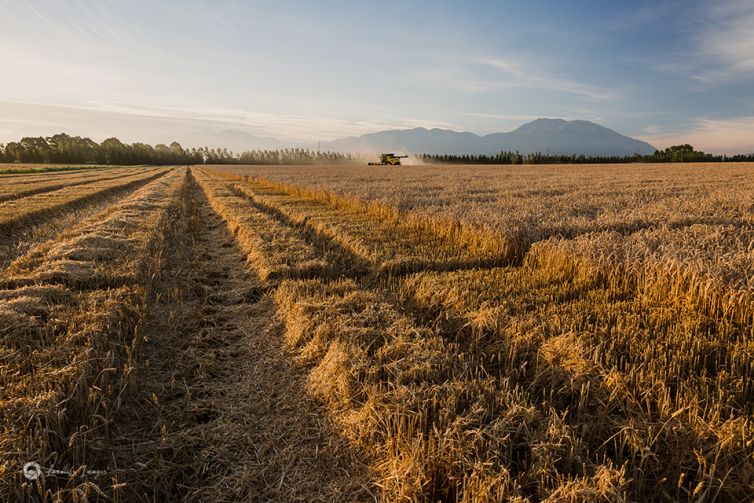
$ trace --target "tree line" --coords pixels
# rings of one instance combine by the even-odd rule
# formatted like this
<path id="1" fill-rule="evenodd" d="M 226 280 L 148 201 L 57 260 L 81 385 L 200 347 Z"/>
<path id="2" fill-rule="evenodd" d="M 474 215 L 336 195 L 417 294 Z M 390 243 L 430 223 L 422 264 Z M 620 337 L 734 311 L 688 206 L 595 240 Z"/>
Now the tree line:
<path id="1" fill-rule="evenodd" d="M 754 162 L 754 154 L 718 155 L 697 151 L 689 144 L 670 146 L 663 150 L 658 150 L 650 155 L 613 156 L 569 155 L 535 153 L 525 154 L 517 152 L 502 151 L 494 155 L 454 154 L 422 154 L 418 156 L 422 161 L 431 163 L 468 164 L 592 164 L 625 163 L 682 163 L 705 162 Z"/>
<path id="2" fill-rule="evenodd" d="M 229 159 L 229 162 L 241 164 L 314 164 L 337 163 L 347 163 L 355 161 L 351 154 L 345 154 L 327 151 L 311 151 L 307 149 L 297 148 L 285 148 L 287 149 L 269 150 L 255 150 L 243 152 L 236 158 Z"/>
<path id="3" fill-rule="evenodd" d="M 352 155 L 339 153 L 312 151 L 307 149 L 293 148 L 274 150 L 253 150 L 237 154 L 224 148 L 210 148 L 206 147 L 185 149 L 176 141 L 168 145 L 160 144 L 153 146 L 142 143 L 125 144 L 116 138 L 109 138 L 99 143 L 87 138 L 60 133 L 49 137 L 24 137 L 19 141 L 0 145 L 0 162 L 11 163 L 70 163 L 74 164 L 151 165 L 224 164 L 310 164 L 348 162 L 353 162 Z"/>
<path id="4" fill-rule="evenodd" d="M 263 164 L 267 165 L 349 163 L 358 161 L 350 154 L 315 151 L 299 148 L 268 150 L 258 149 L 236 154 L 224 148 L 210 148 L 206 147 L 185 149 L 178 143 L 150 145 L 142 143 L 127 144 L 114 137 L 98 143 L 88 138 L 61 133 L 48 137 L 26 137 L 17 142 L 0 145 L 0 162 L 135 165 L 240 164 Z M 478 154 L 421 154 L 417 157 L 427 163 L 473 164 L 570 164 L 700 162 L 754 162 L 754 154 L 724 155 L 715 155 L 695 150 L 691 145 L 683 144 L 656 151 L 652 155 L 612 156 L 564 155 L 536 153 L 524 154 L 517 152 L 502 151 L 492 155 Z"/>

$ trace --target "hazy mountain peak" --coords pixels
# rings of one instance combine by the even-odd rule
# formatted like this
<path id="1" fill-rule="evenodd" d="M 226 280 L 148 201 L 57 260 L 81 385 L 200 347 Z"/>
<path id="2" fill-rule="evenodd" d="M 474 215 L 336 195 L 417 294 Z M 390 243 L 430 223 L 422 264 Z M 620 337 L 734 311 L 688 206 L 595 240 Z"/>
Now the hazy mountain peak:
<path id="1" fill-rule="evenodd" d="M 548 127 L 559 127 L 570 122 L 563 119 L 555 118 L 538 118 L 524 125 L 525 126 Z"/>
<path id="2" fill-rule="evenodd" d="M 558 129 L 569 123 L 562 119 L 539 118 L 523 125 L 513 131 L 512 133 L 521 134 L 534 134 L 539 131 L 550 131 Z"/>

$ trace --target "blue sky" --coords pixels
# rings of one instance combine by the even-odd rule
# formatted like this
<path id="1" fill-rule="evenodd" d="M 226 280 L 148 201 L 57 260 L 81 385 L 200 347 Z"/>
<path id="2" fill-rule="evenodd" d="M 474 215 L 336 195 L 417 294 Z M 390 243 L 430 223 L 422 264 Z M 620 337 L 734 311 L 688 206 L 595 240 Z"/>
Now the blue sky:
<path id="1" fill-rule="evenodd" d="M 439 127 L 484 133 L 510 130 L 538 116 L 590 120 L 662 147 L 684 141 L 713 152 L 754 152 L 754 1 L 748 0 L 686 1 L 371 1 L 226 1 L 0 0 L 0 141 L 64 131 L 100 139 L 114 135 L 128 141 L 166 141 L 192 131 L 236 129 L 258 135 L 310 142 L 392 128 Z"/>

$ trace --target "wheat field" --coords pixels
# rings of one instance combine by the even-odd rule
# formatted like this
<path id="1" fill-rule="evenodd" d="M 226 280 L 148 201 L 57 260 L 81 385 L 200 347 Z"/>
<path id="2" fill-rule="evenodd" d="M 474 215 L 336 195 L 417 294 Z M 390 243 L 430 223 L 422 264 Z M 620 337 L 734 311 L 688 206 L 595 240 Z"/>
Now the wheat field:
<path id="1" fill-rule="evenodd" d="M 750 501 L 754 484 L 754 165 L 677 165 L 576 166 L 201 166 L 174 168 L 118 168 L 5 176 L 0 196 L 0 421 L 0 501 L 134 501 L 701 502 Z"/>

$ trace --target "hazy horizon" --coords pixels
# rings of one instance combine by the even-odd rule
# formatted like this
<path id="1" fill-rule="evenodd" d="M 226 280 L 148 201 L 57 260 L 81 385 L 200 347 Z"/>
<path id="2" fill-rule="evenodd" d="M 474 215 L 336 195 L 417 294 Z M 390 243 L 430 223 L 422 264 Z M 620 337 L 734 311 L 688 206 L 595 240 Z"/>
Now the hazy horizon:
<path id="1" fill-rule="evenodd" d="M 581 2 L 500 5 L 496 2 L 356 2 L 326 1 L 314 5 L 301 1 L 273 4 L 231 1 L 101 2 L 78 0 L 71 2 L 0 0 L 4 15 L 0 23 L 0 40 L 6 73 L 0 81 L 0 142 L 64 132 L 99 140 L 115 135 L 125 141 L 166 142 L 203 131 L 233 130 L 289 142 L 309 144 L 389 129 L 433 127 L 484 134 L 509 131 L 538 117 L 588 120 L 659 147 L 686 142 L 711 153 L 754 153 L 754 4 L 741 0 L 677 2 Z"/>

